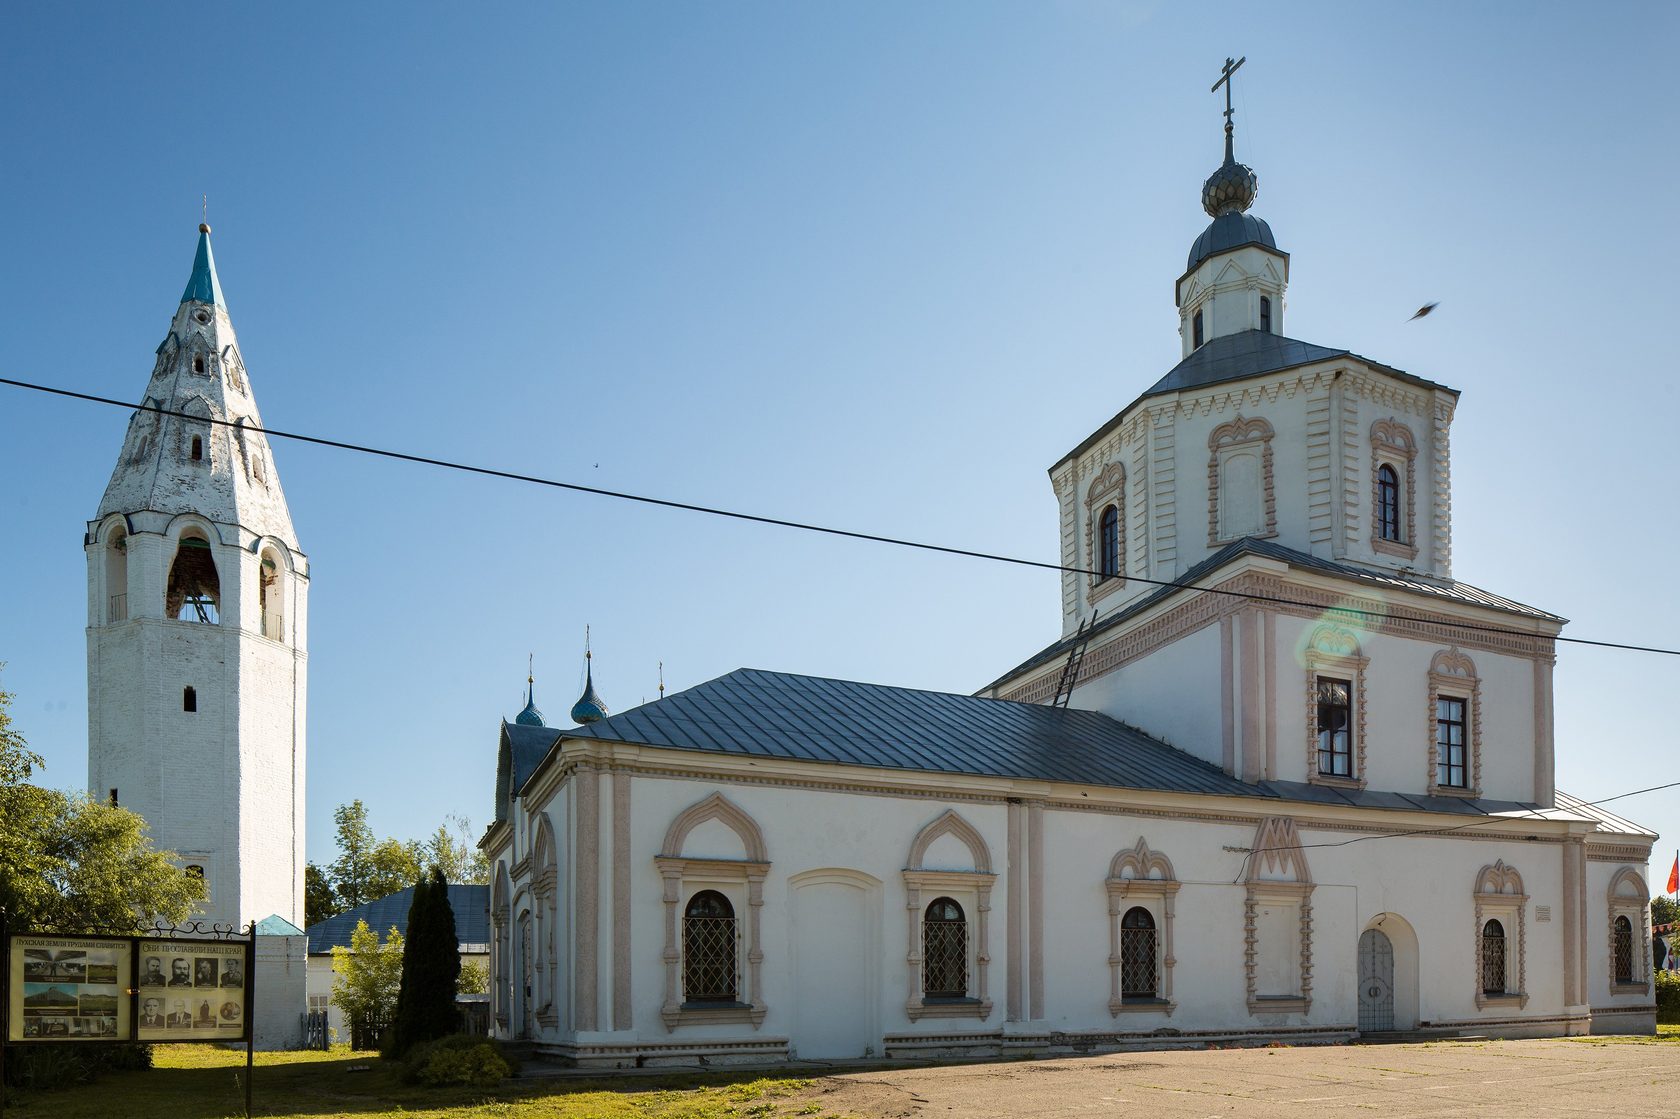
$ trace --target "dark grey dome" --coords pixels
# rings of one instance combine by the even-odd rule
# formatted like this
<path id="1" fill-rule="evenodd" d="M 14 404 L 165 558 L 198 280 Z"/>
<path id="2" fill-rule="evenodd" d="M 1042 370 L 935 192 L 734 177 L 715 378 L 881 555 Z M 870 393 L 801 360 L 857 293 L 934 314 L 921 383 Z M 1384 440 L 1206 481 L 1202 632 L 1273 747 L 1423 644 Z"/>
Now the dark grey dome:
<path id="1" fill-rule="evenodd" d="M 1269 226 L 1264 220 L 1247 213 L 1228 211 L 1217 216 L 1195 241 L 1190 251 L 1186 271 L 1191 271 L 1211 256 L 1249 244 L 1255 244 L 1274 250 L 1278 248 Z"/>

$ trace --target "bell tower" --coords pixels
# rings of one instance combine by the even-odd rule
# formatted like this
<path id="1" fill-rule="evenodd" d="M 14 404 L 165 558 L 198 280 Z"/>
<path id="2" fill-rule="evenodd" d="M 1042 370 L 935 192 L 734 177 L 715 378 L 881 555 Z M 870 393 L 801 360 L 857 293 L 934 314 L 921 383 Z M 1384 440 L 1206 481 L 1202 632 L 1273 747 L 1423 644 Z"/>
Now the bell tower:
<path id="1" fill-rule="evenodd" d="M 89 778 L 92 795 L 132 808 L 146 819 L 156 845 L 173 850 L 205 879 L 209 894 L 201 916 L 235 925 L 276 915 L 303 926 L 305 732 L 308 564 L 295 533 L 216 272 L 208 225 L 201 225 L 191 277 L 156 357 L 141 408 L 132 415 L 113 474 L 84 539 L 88 585 Z"/>

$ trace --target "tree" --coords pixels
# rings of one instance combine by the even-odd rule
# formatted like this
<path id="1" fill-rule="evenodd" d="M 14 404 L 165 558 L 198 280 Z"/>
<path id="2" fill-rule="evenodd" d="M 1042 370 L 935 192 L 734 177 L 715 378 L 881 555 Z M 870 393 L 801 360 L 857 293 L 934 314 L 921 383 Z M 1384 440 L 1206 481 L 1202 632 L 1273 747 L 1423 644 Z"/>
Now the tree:
<path id="1" fill-rule="evenodd" d="M 330 866 L 333 888 L 341 909 L 349 909 L 379 897 L 368 892 L 368 881 L 372 873 L 371 858 L 375 842 L 363 802 L 359 798 L 346 805 L 341 805 L 333 812 L 339 856 Z"/>
<path id="2" fill-rule="evenodd" d="M 11 723 L 11 694 L 0 689 L 0 901 L 11 929 L 68 932 L 99 928 L 118 929 L 147 925 L 155 920 L 182 921 L 205 895 L 203 884 L 174 863 L 174 853 L 153 849 L 143 819 L 132 811 L 91 799 L 84 793 L 71 794 L 28 783 L 42 759 L 29 751 L 22 735 Z"/>
<path id="3" fill-rule="evenodd" d="M 305 926 L 312 926 L 342 911 L 332 886 L 328 873 L 316 864 L 308 862 L 305 869 Z"/>
<path id="4" fill-rule="evenodd" d="M 470 960 L 462 963 L 456 989 L 458 995 L 480 995 L 489 993 L 489 971 L 487 963 L 479 960 Z"/>
<path id="5" fill-rule="evenodd" d="M 440 825 L 424 846 L 424 860 L 428 869 L 434 867 L 440 870 L 447 881 L 462 884 L 489 884 L 488 861 L 477 847 L 472 835 L 470 819 L 453 813 L 446 817 L 446 822 Z"/>
<path id="6" fill-rule="evenodd" d="M 412 840 L 406 843 L 388 837 L 374 845 L 369 858 L 370 871 L 365 884 L 365 900 L 376 900 L 393 894 L 415 883 L 423 875 L 421 847 Z"/>
<path id="7" fill-rule="evenodd" d="M 401 974 L 401 991 L 389 1042 L 389 1056 L 401 1057 L 414 1046 L 459 1031 L 459 1015 L 454 1003 L 460 970 L 459 946 L 446 880 L 435 867 L 427 878 L 416 884 L 408 920 L 408 933 Z"/>
<path id="8" fill-rule="evenodd" d="M 1653 898 L 1651 902 L 1651 912 L 1653 924 L 1668 924 L 1680 919 L 1680 906 L 1672 899 L 1667 896 L 1660 895 Z"/>
<path id="9" fill-rule="evenodd" d="M 404 963 L 404 936 L 396 929 L 391 927 L 383 944 L 365 920 L 358 920 L 349 947 L 333 946 L 334 979 L 331 999 L 343 1012 L 352 1025 L 353 1042 L 377 1043 L 377 1038 L 363 1038 L 360 1032 L 364 1023 L 387 1021 L 395 1010 Z"/>

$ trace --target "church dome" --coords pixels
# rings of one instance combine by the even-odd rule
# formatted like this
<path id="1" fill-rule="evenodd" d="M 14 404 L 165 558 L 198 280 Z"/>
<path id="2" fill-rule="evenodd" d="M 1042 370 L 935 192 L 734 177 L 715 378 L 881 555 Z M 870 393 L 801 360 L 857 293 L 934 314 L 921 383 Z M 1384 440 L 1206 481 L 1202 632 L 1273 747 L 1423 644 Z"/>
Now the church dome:
<path id="1" fill-rule="evenodd" d="M 1202 191 L 1203 209 L 1212 217 L 1216 218 L 1228 212 L 1242 212 L 1249 209 L 1257 196 L 1257 176 L 1251 168 L 1236 162 L 1228 152 L 1225 162 L 1205 181 Z"/>
<path id="2" fill-rule="evenodd" d="M 1232 209 L 1218 215 L 1194 242 L 1190 251 L 1186 271 L 1192 271 L 1211 256 L 1252 243 L 1275 250 L 1277 245 L 1267 222 L 1255 216 Z"/>
<path id="3" fill-rule="evenodd" d="M 528 699 L 527 703 L 515 718 L 514 722 L 519 725 L 542 727 L 546 725 L 542 713 L 534 704 L 534 699 Z"/>
<path id="4" fill-rule="evenodd" d="M 594 689 L 591 672 L 586 674 L 586 683 L 584 693 L 573 707 L 570 714 L 574 722 L 581 725 L 586 725 L 607 718 L 609 711 Z"/>

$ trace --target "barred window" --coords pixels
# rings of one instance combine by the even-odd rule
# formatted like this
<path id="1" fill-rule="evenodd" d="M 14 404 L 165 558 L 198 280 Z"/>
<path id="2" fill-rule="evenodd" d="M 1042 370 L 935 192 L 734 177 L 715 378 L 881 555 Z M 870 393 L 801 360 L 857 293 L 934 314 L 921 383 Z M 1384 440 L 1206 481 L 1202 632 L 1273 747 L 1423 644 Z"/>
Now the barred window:
<path id="1" fill-rule="evenodd" d="M 924 913 L 923 932 L 923 985 L 925 998 L 968 998 L 967 951 L 967 928 L 966 919 L 960 904 L 949 898 L 941 897 L 930 903 Z"/>
<path id="2" fill-rule="evenodd" d="M 717 891 L 707 890 L 695 894 L 686 907 L 683 923 L 683 972 L 685 1000 L 689 1002 L 736 1002 L 738 995 L 736 964 L 736 919 L 730 901 Z"/>
<path id="3" fill-rule="evenodd" d="M 1352 777 L 1352 686 L 1350 681 L 1321 677 L 1317 680 L 1317 710 L 1318 770 L 1321 775 Z"/>
<path id="4" fill-rule="evenodd" d="M 1497 920 L 1489 920 L 1484 925 L 1481 938 L 1481 973 L 1483 994 L 1502 995 L 1507 992 L 1507 942 L 1502 924 Z"/>
<path id="5" fill-rule="evenodd" d="M 1468 788 L 1466 760 L 1466 700 L 1460 697 L 1439 696 L 1437 702 L 1437 784 L 1443 787 Z"/>
<path id="6" fill-rule="evenodd" d="M 1133 907 L 1125 913 L 1122 919 L 1121 941 L 1122 999 L 1152 999 L 1157 997 L 1157 933 L 1152 915 L 1144 907 Z"/>
<path id="7" fill-rule="evenodd" d="M 1629 917 L 1619 915 L 1615 920 L 1613 946 L 1615 977 L 1617 983 L 1630 984 L 1635 982 L 1634 965 L 1633 930 Z"/>
<path id="8" fill-rule="evenodd" d="M 1392 466 L 1384 464 L 1377 471 L 1377 519 L 1380 539 L 1397 542 L 1401 541 L 1399 487 L 1398 475 Z"/>
<path id="9" fill-rule="evenodd" d="M 1117 506 L 1109 505 L 1104 510 L 1100 519 L 1100 545 L 1099 572 L 1101 580 L 1118 576 L 1120 571 L 1119 516 Z"/>

